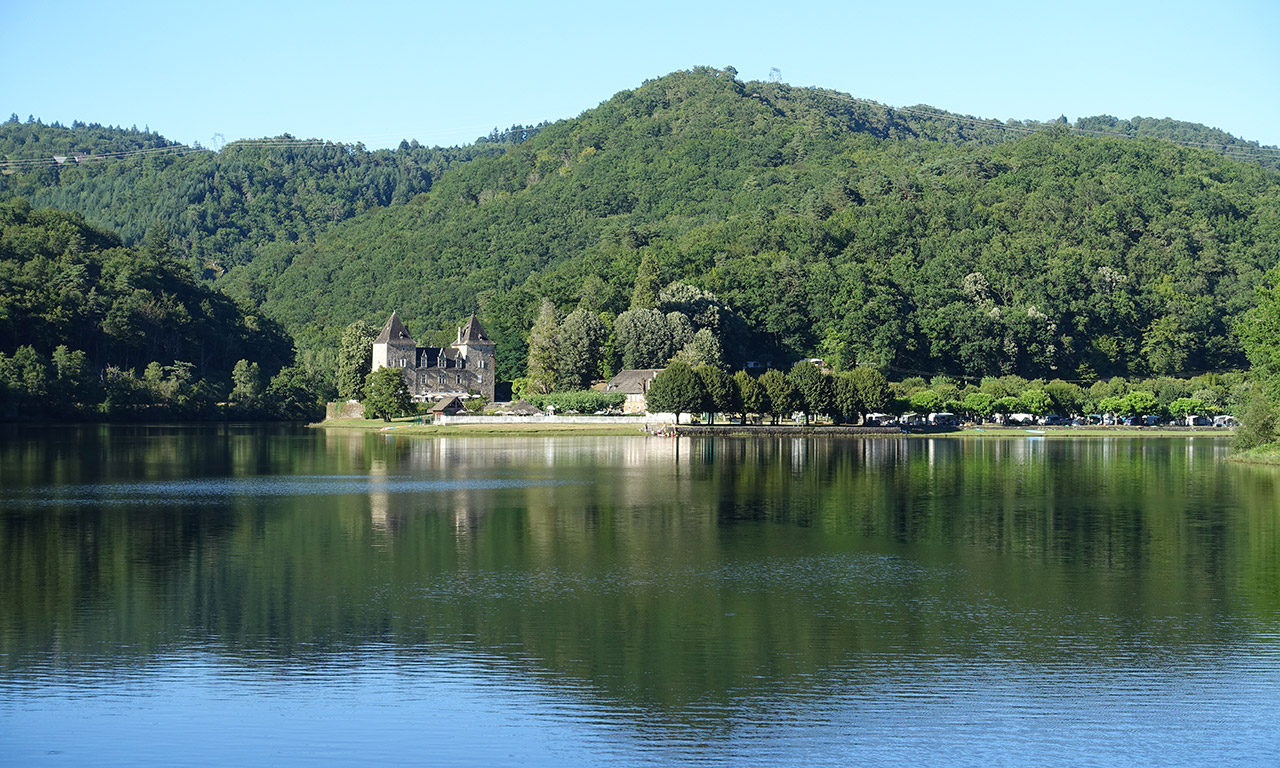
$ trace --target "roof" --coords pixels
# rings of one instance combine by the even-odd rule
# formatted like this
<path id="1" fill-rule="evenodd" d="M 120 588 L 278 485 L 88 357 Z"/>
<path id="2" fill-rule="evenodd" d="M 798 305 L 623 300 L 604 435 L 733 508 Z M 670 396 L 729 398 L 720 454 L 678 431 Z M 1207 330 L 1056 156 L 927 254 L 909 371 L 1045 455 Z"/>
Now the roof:
<path id="1" fill-rule="evenodd" d="M 436 404 L 432 409 L 434 413 L 443 412 L 450 410 L 461 410 L 465 407 L 458 397 L 454 396 L 446 400 L 443 400 Z"/>
<path id="2" fill-rule="evenodd" d="M 517 415 L 541 415 L 542 411 L 527 401 L 522 399 L 511 405 L 509 409 L 510 413 Z"/>
<path id="3" fill-rule="evenodd" d="M 605 388 L 605 392 L 618 392 L 626 394 L 645 394 L 651 382 L 664 369 L 628 369 L 620 372 L 609 381 Z"/>
<path id="4" fill-rule="evenodd" d="M 488 337 L 476 316 L 472 314 L 464 325 L 459 328 L 458 337 L 456 345 L 460 345 L 467 344 L 471 345 L 484 344 L 493 344 L 494 342 Z"/>
<path id="5" fill-rule="evenodd" d="M 374 344 L 383 344 L 398 340 L 404 340 L 413 341 L 407 329 L 399 318 L 397 313 L 393 311 L 390 317 L 380 333 L 376 338 Z"/>

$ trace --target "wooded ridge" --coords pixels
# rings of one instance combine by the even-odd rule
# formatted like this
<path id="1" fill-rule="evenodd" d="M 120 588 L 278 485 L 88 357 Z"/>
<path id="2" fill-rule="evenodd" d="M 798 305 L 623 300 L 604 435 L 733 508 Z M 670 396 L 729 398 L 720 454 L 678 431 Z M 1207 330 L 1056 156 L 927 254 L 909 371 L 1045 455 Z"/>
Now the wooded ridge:
<path id="1" fill-rule="evenodd" d="M 295 338 L 302 366 L 331 382 L 339 336 L 352 321 L 379 323 L 394 309 L 424 338 L 452 328 L 474 310 L 499 345 L 499 375 L 508 380 L 527 376 L 528 336 L 547 299 L 561 318 L 583 308 L 606 327 L 599 374 L 620 368 L 626 351 L 617 336 L 619 317 L 639 309 L 688 315 L 691 334 L 708 329 L 731 369 L 753 359 L 785 367 L 800 357 L 821 357 L 838 370 L 868 364 L 893 377 L 940 374 L 973 380 L 992 375 L 1089 380 L 1113 376 L 1189 376 L 1247 365 L 1236 324 L 1256 303 L 1256 291 L 1280 257 L 1280 153 L 1205 127 L 1171 120 L 1084 118 L 1076 122 L 995 122 L 919 107 L 896 109 L 826 90 L 738 80 L 733 69 L 698 68 L 651 80 L 569 120 L 495 133 L 467 147 L 446 149 L 404 143 L 392 151 L 284 138 L 231 144 L 217 152 L 175 147 L 157 134 L 74 124 L 70 129 L 13 119 L 0 126 L 0 197 L 81 212 L 90 223 L 120 232 L 121 245 L 140 243 L 149 229 L 165 228 L 174 255 L 249 310 L 271 318 Z"/>

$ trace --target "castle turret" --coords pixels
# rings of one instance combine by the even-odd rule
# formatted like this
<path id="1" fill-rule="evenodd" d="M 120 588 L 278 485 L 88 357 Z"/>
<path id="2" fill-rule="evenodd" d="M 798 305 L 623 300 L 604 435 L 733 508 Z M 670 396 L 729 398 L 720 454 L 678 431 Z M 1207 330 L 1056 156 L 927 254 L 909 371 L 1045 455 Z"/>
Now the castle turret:
<path id="1" fill-rule="evenodd" d="M 372 371 L 383 367 L 416 368 L 416 345 L 397 313 L 393 312 L 382 330 L 373 343 L 372 354 Z"/>
<path id="2" fill-rule="evenodd" d="M 453 345 L 462 359 L 466 361 L 466 365 L 474 374 L 479 385 L 479 392 L 492 402 L 495 394 L 496 364 L 496 345 L 488 336 L 473 313 L 466 323 L 458 329 L 457 341 Z"/>

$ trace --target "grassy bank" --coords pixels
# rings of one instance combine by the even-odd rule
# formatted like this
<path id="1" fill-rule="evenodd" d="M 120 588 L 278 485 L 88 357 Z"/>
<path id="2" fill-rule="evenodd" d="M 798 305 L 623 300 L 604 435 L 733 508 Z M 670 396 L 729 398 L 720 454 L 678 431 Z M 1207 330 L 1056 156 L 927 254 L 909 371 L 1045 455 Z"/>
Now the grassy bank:
<path id="1" fill-rule="evenodd" d="M 1280 465 L 1280 442 L 1273 442 L 1242 451 L 1234 451 L 1228 460 L 1241 463 L 1265 465 Z"/>

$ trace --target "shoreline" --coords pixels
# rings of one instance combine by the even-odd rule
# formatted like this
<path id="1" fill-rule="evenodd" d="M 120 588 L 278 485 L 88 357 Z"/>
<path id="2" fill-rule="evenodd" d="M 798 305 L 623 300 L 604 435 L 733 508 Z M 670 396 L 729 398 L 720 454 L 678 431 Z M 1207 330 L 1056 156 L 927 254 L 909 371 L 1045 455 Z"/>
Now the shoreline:
<path id="1" fill-rule="evenodd" d="M 1235 452 L 1227 459 L 1235 463 L 1259 466 L 1280 466 L 1280 442 L 1266 444 L 1247 450 Z"/>
<path id="2" fill-rule="evenodd" d="M 658 427 L 665 436 L 698 437 L 867 437 L 942 438 L 953 439 L 1026 438 L 1041 437 L 1055 439 L 1112 437 L 1135 438 L 1219 438 L 1232 436 L 1233 430 L 1213 428 L 1121 427 L 1048 427 L 1031 431 L 1026 428 L 1010 427 L 957 428 L 951 427 L 901 429 L 896 427 L 829 425 L 662 425 Z M 435 425 L 417 423 L 417 417 L 407 417 L 386 422 L 381 420 L 351 419 L 330 420 L 309 424 L 311 428 L 334 429 L 429 437 L 450 436 L 638 436 L 656 434 L 635 423 L 601 424 L 505 423 L 483 424 Z M 1280 446 L 1276 446 L 1273 462 L 1280 464 Z"/>

